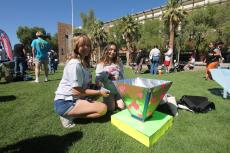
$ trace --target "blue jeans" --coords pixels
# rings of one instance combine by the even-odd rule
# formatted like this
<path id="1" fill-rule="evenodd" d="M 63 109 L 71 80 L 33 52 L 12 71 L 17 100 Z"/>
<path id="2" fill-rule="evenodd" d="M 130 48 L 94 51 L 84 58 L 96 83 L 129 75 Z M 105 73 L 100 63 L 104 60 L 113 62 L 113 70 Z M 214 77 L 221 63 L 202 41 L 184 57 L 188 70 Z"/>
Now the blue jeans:
<path id="1" fill-rule="evenodd" d="M 151 62 L 151 64 L 150 73 L 155 74 L 157 74 L 158 67 L 159 61 L 159 56 L 153 56 Z"/>
<path id="2" fill-rule="evenodd" d="M 70 110 L 72 110 L 75 105 L 75 102 L 72 100 L 66 100 L 66 101 L 62 99 L 57 99 L 59 100 L 55 100 L 54 103 L 54 109 L 57 114 L 61 116 L 65 116 Z"/>
<path id="3" fill-rule="evenodd" d="M 50 73 L 54 73 L 55 72 L 54 61 L 55 60 L 49 60 L 49 63 L 48 68 L 49 66 L 49 71 Z"/>
<path id="4" fill-rule="evenodd" d="M 25 58 L 21 57 L 14 57 L 15 66 L 14 69 L 15 74 L 19 73 L 19 72 L 23 75 L 25 72 L 26 67 L 25 64 Z"/>

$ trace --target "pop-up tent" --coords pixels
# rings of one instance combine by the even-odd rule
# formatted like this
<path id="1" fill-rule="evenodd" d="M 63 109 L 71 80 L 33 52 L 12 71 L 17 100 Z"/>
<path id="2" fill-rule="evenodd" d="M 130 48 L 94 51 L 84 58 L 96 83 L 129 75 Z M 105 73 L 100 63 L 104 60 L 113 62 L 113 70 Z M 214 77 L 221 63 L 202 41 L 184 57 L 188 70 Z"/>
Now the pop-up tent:
<path id="1" fill-rule="evenodd" d="M 0 29 L 0 42 L 1 42 L 6 53 L 8 58 L 9 58 L 10 61 L 13 61 L 13 57 L 11 45 L 9 39 L 7 35 L 4 31 Z"/>

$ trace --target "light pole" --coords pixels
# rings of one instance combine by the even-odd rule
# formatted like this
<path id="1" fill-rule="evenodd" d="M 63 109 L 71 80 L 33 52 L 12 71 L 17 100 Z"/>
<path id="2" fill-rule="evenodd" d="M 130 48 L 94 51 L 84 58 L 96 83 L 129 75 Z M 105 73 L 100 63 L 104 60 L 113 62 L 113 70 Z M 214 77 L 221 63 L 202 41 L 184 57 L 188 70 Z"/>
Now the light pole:
<path id="1" fill-rule="evenodd" d="M 71 0 L 71 6 L 72 12 L 71 10 L 72 14 L 72 33 L 71 33 L 73 37 L 73 35 L 74 31 L 73 33 L 74 29 L 74 24 L 73 26 L 74 22 L 73 19 L 74 21 L 73 12 L 73 0 Z"/>

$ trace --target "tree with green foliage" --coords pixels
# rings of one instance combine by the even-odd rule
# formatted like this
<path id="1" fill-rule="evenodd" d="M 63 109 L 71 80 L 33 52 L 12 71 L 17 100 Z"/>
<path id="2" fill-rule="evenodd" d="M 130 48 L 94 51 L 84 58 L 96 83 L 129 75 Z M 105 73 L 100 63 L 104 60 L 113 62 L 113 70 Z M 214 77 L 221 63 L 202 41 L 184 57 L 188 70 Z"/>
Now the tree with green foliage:
<path id="1" fill-rule="evenodd" d="M 46 34 L 46 33 L 45 29 L 40 27 L 36 27 L 30 28 L 26 26 L 22 27 L 24 26 L 19 26 L 16 33 L 17 37 L 22 44 L 24 44 L 24 45 L 27 50 L 31 50 L 31 42 L 34 41 L 32 40 L 36 38 L 36 32 L 39 31 L 40 31 Z"/>
<path id="2" fill-rule="evenodd" d="M 184 10 L 180 2 L 180 0 L 168 0 L 167 7 L 166 5 L 166 10 L 163 14 L 163 18 L 165 23 L 168 28 L 170 36 L 169 41 L 169 48 L 174 48 L 174 43 L 175 31 L 178 27 L 179 25 L 185 17 L 186 13 L 187 14 Z"/>
<path id="3" fill-rule="evenodd" d="M 94 13 L 94 10 L 92 9 L 90 9 L 87 14 L 85 14 L 82 12 L 81 11 L 80 15 L 82 22 L 82 28 L 86 33 L 90 33 L 91 29 L 94 24 L 96 20 Z"/>
<path id="4" fill-rule="evenodd" d="M 125 40 L 123 38 L 123 34 L 121 30 L 123 26 L 122 22 L 120 21 L 122 20 L 119 20 L 114 23 L 113 27 L 110 27 L 108 30 L 108 41 L 110 42 L 114 42 L 119 46 L 121 47 L 126 45 Z"/>
<path id="5" fill-rule="evenodd" d="M 53 36 L 50 35 L 50 39 L 48 39 L 49 44 L 50 42 L 51 48 L 51 49 L 55 51 L 56 52 L 58 52 L 58 45 L 57 34 L 53 34 L 55 35 Z"/>
<path id="6" fill-rule="evenodd" d="M 182 39 L 188 41 L 189 38 L 190 45 L 185 46 L 185 50 L 190 50 L 194 48 L 195 51 L 198 56 L 198 59 L 205 55 L 207 50 L 208 46 L 209 43 L 217 40 L 221 40 L 227 44 L 230 42 L 229 38 L 230 36 L 230 25 L 229 27 L 230 19 L 229 14 L 230 12 L 228 8 L 229 8 L 230 3 L 226 3 L 226 5 L 209 6 L 202 8 L 194 10 L 190 13 L 186 19 L 182 24 L 182 30 L 187 39 Z M 224 11 L 221 10 L 226 10 Z"/>
<path id="7" fill-rule="evenodd" d="M 136 40 L 138 39 L 139 33 L 138 24 L 132 16 L 129 15 L 121 18 L 122 24 L 123 26 L 121 30 L 123 34 L 123 37 L 126 43 L 128 51 L 127 52 L 127 65 L 129 65 L 130 61 L 129 57 L 130 53 L 133 49 L 131 48 L 131 44 Z"/>
<path id="8" fill-rule="evenodd" d="M 137 47 L 140 48 L 147 48 L 149 51 L 155 45 L 162 46 L 163 41 L 162 32 L 162 24 L 160 20 L 156 19 L 154 20 L 148 20 L 142 25 L 140 25 L 140 30 L 141 36 L 139 40 L 138 39 Z"/>
<path id="9" fill-rule="evenodd" d="M 96 22 L 92 25 L 90 35 L 92 42 L 94 48 L 98 48 L 98 60 L 100 59 L 101 55 L 101 47 L 103 47 L 107 42 L 107 34 L 104 29 L 103 26 L 103 22 L 99 21 L 94 21 Z"/>

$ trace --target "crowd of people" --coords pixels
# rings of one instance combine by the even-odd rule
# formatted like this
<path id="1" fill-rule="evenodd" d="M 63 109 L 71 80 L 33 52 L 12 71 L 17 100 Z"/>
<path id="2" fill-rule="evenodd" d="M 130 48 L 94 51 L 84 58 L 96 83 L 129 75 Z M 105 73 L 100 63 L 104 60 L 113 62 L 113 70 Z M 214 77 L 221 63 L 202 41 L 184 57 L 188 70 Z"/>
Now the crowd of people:
<path id="1" fill-rule="evenodd" d="M 46 35 L 39 31 L 36 33 L 37 39 L 33 40 L 31 45 L 32 51 L 32 53 L 28 52 L 28 48 L 25 47 L 22 43 L 18 43 L 14 45 L 13 50 L 13 65 L 14 65 L 12 77 L 15 78 L 12 80 L 23 80 L 24 77 L 26 77 L 26 71 L 29 70 L 35 70 L 35 80 L 34 82 L 38 83 L 39 81 L 39 77 L 41 68 L 43 68 L 45 72 L 45 82 L 49 81 L 48 80 L 48 73 L 53 73 L 57 70 L 58 62 L 58 53 L 51 49 L 49 44 L 47 40 L 46 39 Z M 0 64 L 3 63 L 10 62 L 10 60 L 5 51 L 3 46 L 0 42 Z"/>

